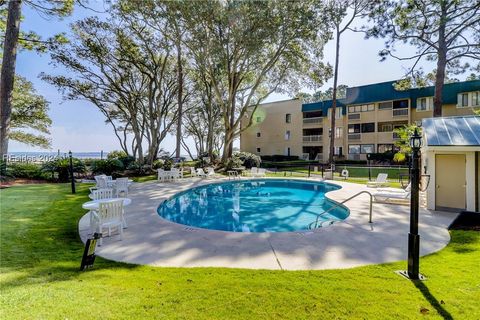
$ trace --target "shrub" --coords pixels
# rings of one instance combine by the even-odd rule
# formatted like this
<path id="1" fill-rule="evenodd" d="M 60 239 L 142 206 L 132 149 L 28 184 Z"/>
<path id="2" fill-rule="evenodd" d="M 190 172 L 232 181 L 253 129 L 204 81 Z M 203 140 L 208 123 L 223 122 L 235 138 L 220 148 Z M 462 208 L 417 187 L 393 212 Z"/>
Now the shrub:
<path id="1" fill-rule="evenodd" d="M 165 160 L 164 158 L 163 169 L 166 170 L 170 170 L 172 168 L 173 164 L 173 160 L 170 158 L 166 158 Z"/>
<path id="2" fill-rule="evenodd" d="M 158 159 L 154 161 L 152 165 L 153 169 L 156 169 L 163 168 L 165 161 L 161 159 Z"/>
<path id="3" fill-rule="evenodd" d="M 241 165 L 245 166 L 248 170 L 252 167 L 259 167 L 261 162 L 261 158 L 257 155 L 252 153 L 246 152 L 238 152 L 233 155 L 233 158 L 237 158 L 241 160 Z"/>
<path id="4" fill-rule="evenodd" d="M 403 153 L 399 152 L 394 155 L 393 160 L 396 163 L 404 163 L 406 160 L 406 155 Z"/>
<path id="5" fill-rule="evenodd" d="M 6 175 L 17 178 L 34 179 L 45 179 L 49 176 L 42 170 L 42 166 L 38 164 L 32 163 L 19 162 L 19 163 L 9 163 L 6 169 Z"/>
<path id="6" fill-rule="evenodd" d="M 125 157 L 128 157 L 128 155 L 125 151 L 121 150 L 115 150 L 107 154 L 107 159 L 117 159 Z"/>
<path id="7" fill-rule="evenodd" d="M 241 159 L 236 157 L 231 157 L 233 158 L 228 158 L 225 164 L 225 169 L 228 170 L 232 170 L 232 168 L 236 168 L 242 166 L 243 164 L 242 160 Z"/>
<path id="8" fill-rule="evenodd" d="M 42 171 L 47 172 L 58 173 L 58 180 L 61 182 L 68 182 L 69 178 L 70 163 L 68 158 L 59 158 L 54 160 L 47 162 L 42 165 Z M 73 173 L 86 173 L 86 168 L 85 164 L 81 160 L 77 158 L 72 158 L 73 166 Z"/>
<path id="9" fill-rule="evenodd" d="M 124 169 L 124 165 L 123 164 L 120 160 L 116 159 L 108 159 L 104 160 L 96 160 L 92 165 L 92 172 L 95 174 L 101 174 L 112 175 L 113 172 L 118 171 Z"/>

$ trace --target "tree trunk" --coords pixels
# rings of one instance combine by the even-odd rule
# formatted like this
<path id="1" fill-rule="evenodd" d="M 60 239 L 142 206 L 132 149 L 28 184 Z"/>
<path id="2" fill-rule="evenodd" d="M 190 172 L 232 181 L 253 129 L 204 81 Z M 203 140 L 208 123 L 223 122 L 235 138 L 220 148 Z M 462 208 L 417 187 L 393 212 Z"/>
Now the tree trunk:
<path id="1" fill-rule="evenodd" d="M 336 102 L 337 92 L 338 72 L 339 60 L 340 36 L 341 35 L 337 25 L 336 40 L 336 51 L 334 73 L 334 79 L 332 97 L 331 121 L 330 141 L 329 150 L 329 163 L 332 165 L 334 156 L 335 132 L 336 110 L 337 100 Z"/>
<path id="2" fill-rule="evenodd" d="M 176 158 L 180 158 L 181 145 L 182 129 L 183 107 L 183 103 L 182 99 L 183 95 L 183 68 L 181 58 L 182 56 L 180 40 L 181 41 L 180 35 L 178 35 L 177 44 L 177 57 L 178 79 L 178 98 L 177 96 L 178 110 L 177 130 L 176 135 L 176 149 L 175 154 Z"/>
<path id="3" fill-rule="evenodd" d="M 443 1 L 441 4 L 441 14 L 439 30 L 438 47 L 438 55 L 436 76 L 435 81 L 434 104 L 433 117 L 442 117 L 442 101 L 443 103 L 442 95 L 445 78 L 445 72 L 447 60 L 446 56 L 447 54 L 447 47 L 445 39 L 445 31 L 446 11 L 445 4 Z"/>
<path id="4" fill-rule="evenodd" d="M 3 58 L 0 79 L 0 147 L 0 155 L 2 160 L 7 155 L 8 149 L 10 126 L 11 117 L 12 99 L 14 83 L 15 69 L 17 48 L 21 15 L 21 0 L 10 0 L 8 7 L 8 13 L 3 51 Z"/>

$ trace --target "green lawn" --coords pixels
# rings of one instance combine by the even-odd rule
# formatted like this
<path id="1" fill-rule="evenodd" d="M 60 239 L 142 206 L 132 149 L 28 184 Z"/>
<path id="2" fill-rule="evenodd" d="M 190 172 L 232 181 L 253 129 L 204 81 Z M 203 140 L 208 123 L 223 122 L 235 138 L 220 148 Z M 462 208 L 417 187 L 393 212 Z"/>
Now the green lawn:
<path id="1" fill-rule="evenodd" d="M 0 191 L 1 205 L 0 319 L 225 319 L 465 319 L 480 319 L 480 232 L 452 231 L 452 242 L 445 250 L 421 259 L 421 270 L 429 279 L 421 283 L 410 282 L 393 273 L 397 270 L 405 268 L 406 262 L 370 266 L 344 270 L 316 271 L 275 271 L 208 268 L 158 268 L 117 263 L 98 258 L 92 271 L 78 272 L 83 247 L 77 235 L 77 222 L 84 213 L 80 204 L 87 200 L 87 186 L 79 185 L 77 195 L 70 195 L 68 184 L 46 184 L 14 187 Z"/>

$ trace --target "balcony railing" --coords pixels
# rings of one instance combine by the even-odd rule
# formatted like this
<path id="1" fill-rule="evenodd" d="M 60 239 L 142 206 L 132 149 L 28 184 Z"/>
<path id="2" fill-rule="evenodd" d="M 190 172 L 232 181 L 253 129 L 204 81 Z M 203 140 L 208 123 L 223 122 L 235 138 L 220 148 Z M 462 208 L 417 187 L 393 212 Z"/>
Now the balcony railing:
<path id="1" fill-rule="evenodd" d="M 323 119 L 323 117 L 314 117 L 310 118 L 303 118 L 303 123 L 306 124 L 318 123 L 322 123 Z"/>
<path id="2" fill-rule="evenodd" d="M 351 140 L 360 140 L 361 138 L 361 134 L 359 133 L 355 133 L 353 134 L 348 134 L 348 138 L 349 142 Z"/>
<path id="3" fill-rule="evenodd" d="M 353 114 L 349 114 L 348 116 L 348 120 L 360 120 L 361 118 L 361 114 L 359 113 L 355 113 Z"/>
<path id="4" fill-rule="evenodd" d="M 393 109 L 393 117 L 406 116 L 408 116 L 408 108 L 403 108 L 405 109 Z"/>
<path id="5" fill-rule="evenodd" d="M 322 135 L 306 135 L 308 136 L 303 136 L 303 142 L 315 142 L 322 141 Z"/>

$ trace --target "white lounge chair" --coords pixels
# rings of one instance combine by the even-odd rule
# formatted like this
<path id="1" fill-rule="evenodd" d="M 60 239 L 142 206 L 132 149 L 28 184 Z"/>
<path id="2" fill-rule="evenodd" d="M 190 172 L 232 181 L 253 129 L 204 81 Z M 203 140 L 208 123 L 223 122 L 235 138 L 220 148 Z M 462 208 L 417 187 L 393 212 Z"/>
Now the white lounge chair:
<path id="1" fill-rule="evenodd" d="M 215 178 L 216 176 L 216 174 L 213 167 L 209 167 L 205 168 L 207 169 L 206 177 L 211 178 Z"/>
<path id="2" fill-rule="evenodd" d="M 253 177 L 266 177 L 266 169 L 262 168 L 258 168 L 256 173 L 252 174 Z"/>
<path id="3" fill-rule="evenodd" d="M 401 202 L 405 202 L 409 200 L 410 198 L 411 192 L 409 191 L 391 191 L 388 190 L 380 191 L 381 190 L 377 191 L 372 194 L 374 198 L 375 202 L 396 202 L 400 201 Z"/>
<path id="4" fill-rule="evenodd" d="M 189 167 L 190 172 L 190 176 L 191 178 L 196 177 L 197 177 L 197 175 L 194 167 Z"/>
<path id="5" fill-rule="evenodd" d="M 95 225 L 95 232 L 102 233 L 103 229 L 108 229 L 108 236 L 111 236 L 113 229 L 117 229 L 121 239 L 123 239 L 123 227 L 124 223 L 123 210 L 123 201 L 124 200 L 120 199 L 109 202 L 103 202 L 99 204 L 99 210 L 93 213 L 93 221 Z M 102 237 L 99 244 L 102 245 Z"/>
<path id="6" fill-rule="evenodd" d="M 208 176 L 204 173 L 206 172 L 201 168 L 197 168 L 196 171 L 196 176 L 203 178 L 205 178 Z"/>
<path id="7" fill-rule="evenodd" d="M 379 173 L 375 181 L 370 181 L 367 183 L 367 187 L 376 187 L 383 186 L 388 184 L 387 179 L 388 178 L 388 174 L 384 173 Z"/>
<path id="8" fill-rule="evenodd" d="M 246 171 L 246 175 L 251 176 L 253 176 L 258 173 L 258 168 L 256 167 L 250 167 L 252 168 L 248 171 Z"/>
<path id="9" fill-rule="evenodd" d="M 123 194 L 123 196 L 126 197 L 128 196 L 128 178 L 118 178 L 115 180 L 115 184 L 116 196 L 119 197 L 122 192 Z"/>

